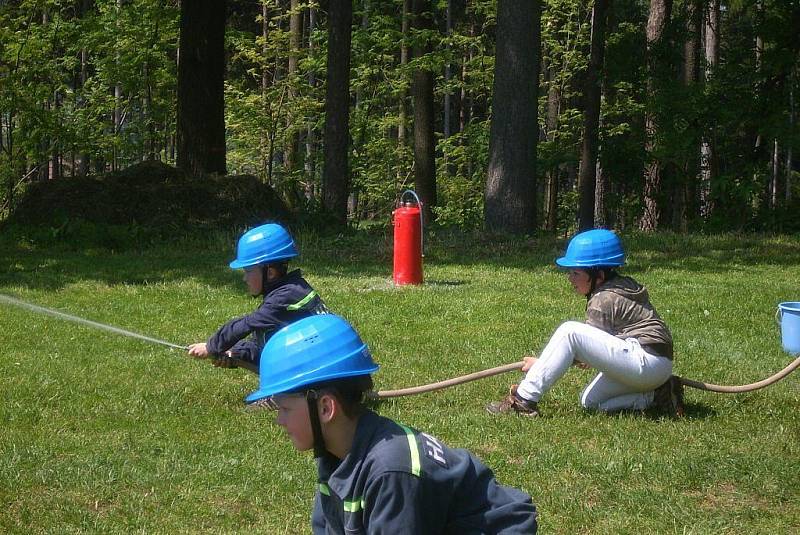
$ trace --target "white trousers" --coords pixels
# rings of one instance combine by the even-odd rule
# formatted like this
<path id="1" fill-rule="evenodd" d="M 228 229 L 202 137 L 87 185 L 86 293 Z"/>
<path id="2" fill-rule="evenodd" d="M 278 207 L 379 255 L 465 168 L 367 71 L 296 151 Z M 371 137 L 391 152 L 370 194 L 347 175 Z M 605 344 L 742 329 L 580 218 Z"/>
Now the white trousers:
<path id="1" fill-rule="evenodd" d="M 517 394 L 528 400 L 536 401 L 562 377 L 576 359 L 592 367 L 600 372 L 581 393 L 581 403 L 584 408 L 612 412 L 626 409 L 643 410 L 652 403 L 654 389 L 668 380 L 672 372 L 672 359 L 647 353 L 635 338 L 621 339 L 582 322 L 568 321 L 559 326 L 540 355 L 518 387 Z"/>

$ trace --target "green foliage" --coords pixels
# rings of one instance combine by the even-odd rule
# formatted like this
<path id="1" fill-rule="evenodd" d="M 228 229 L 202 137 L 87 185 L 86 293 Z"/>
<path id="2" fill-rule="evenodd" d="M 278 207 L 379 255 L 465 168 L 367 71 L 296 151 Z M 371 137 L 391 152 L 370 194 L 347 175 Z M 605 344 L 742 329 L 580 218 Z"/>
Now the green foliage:
<path id="1" fill-rule="evenodd" d="M 783 213 L 792 213 L 780 179 L 774 202 L 770 187 L 773 149 L 778 141 L 779 177 L 792 176 L 785 163 L 788 149 L 799 155 L 797 122 L 798 42 L 795 35 L 800 13 L 796 2 L 776 0 L 727 2 L 721 15 L 719 63 L 707 71 L 700 49 L 695 83 L 684 81 L 684 51 L 688 38 L 689 0 L 675 2 L 662 46 L 646 51 L 645 32 L 650 4 L 642 0 L 615 0 L 610 7 L 601 80 L 600 162 L 607 185 L 609 225 L 621 228 L 637 223 L 642 211 L 643 169 L 647 158 L 654 158 L 661 166 L 665 226 L 678 221 L 683 206 L 673 201 L 686 194 L 688 227 L 705 230 L 785 228 Z M 180 3 L 174 0 L 70 2 L 0 2 L 0 217 L 8 215 L 28 182 L 53 178 L 59 171 L 68 176 L 120 169 L 149 158 L 173 163 L 176 132 L 176 70 Z M 354 0 L 351 61 L 350 171 L 352 219 L 385 219 L 398 192 L 413 184 L 413 100 L 409 94 L 413 71 L 424 68 L 434 75 L 438 199 L 436 213 L 443 226 L 480 227 L 488 145 L 496 36 L 495 0 L 432 1 L 431 29 L 403 31 L 402 0 Z M 226 39 L 225 111 L 228 167 L 233 174 L 251 174 L 273 187 L 293 211 L 315 210 L 320 205 L 327 46 L 327 14 L 316 1 L 301 1 L 297 12 L 303 21 L 299 50 L 292 51 L 287 0 L 261 0 L 257 2 L 230 2 Z M 539 112 L 538 182 L 555 175 L 559 183 L 562 230 L 572 228 L 579 152 L 583 136 L 583 89 L 591 36 L 591 1 L 547 0 L 542 1 Z M 700 142 L 714 145 L 711 183 L 700 185 Z M 656 120 L 655 149 L 645 153 L 645 112 Z M 445 99 L 451 101 L 449 128 L 444 125 Z M 648 57 L 658 58 L 658 69 L 649 74 Z M 288 73 L 290 57 L 297 59 L 297 71 Z M 410 53 L 408 63 L 401 62 L 401 49 Z M 453 27 L 445 26 L 448 5 Z M 414 57 L 413 49 L 430 49 Z M 538 203 L 545 204 L 540 186 Z"/>
<path id="2" fill-rule="evenodd" d="M 165 138 L 171 136 L 175 118 L 175 45 L 177 41 L 177 3 L 154 0 L 139 0 L 118 5 L 114 0 L 96 1 L 92 10 L 82 14 L 74 2 L 54 1 L 43 3 L 4 3 L 0 8 L 4 46 L 0 48 L 0 107 L 3 111 L 4 150 L 0 154 L 0 182 L 10 186 L 31 169 L 34 177 L 49 178 L 48 161 L 56 157 L 68 162 L 66 173 L 79 174 L 77 159 L 102 171 L 107 166 L 120 168 L 150 156 L 167 159 Z M 115 99 L 114 86 L 119 86 L 121 98 Z M 116 111 L 120 123 L 115 127 L 113 118 Z M 8 188 L 3 188 L 8 203 Z"/>
<path id="3" fill-rule="evenodd" d="M 489 125 L 475 121 L 463 131 L 440 141 L 439 147 L 444 156 L 438 160 L 438 185 L 441 205 L 435 208 L 438 224 L 445 226 L 455 226 L 465 229 L 481 227 L 483 217 L 483 187 L 485 171 L 488 163 L 488 140 Z"/>

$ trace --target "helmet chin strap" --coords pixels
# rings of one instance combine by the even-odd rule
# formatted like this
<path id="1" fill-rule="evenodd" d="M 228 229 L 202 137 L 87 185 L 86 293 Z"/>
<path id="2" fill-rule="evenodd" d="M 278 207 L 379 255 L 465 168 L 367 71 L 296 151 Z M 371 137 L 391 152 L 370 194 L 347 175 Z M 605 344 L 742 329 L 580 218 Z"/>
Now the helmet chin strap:
<path id="1" fill-rule="evenodd" d="M 326 456 L 328 453 L 324 442 L 324 438 L 322 434 L 321 424 L 319 418 L 317 400 L 318 402 L 319 397 L 317 392 L 313 390 L 306 391 L 306 398 L 314 442 L 313 441 L 314 458 L 320 458 Z"/>
<path id="2" fill-rule="evenodd" d="M 587 300 L 590 299 L 596 288 L 596 281 L 599 271 L 597 268 L 590 268 L 587 270 L 590 280 L 590 288 L 589 292 L 586 296 Z"/>

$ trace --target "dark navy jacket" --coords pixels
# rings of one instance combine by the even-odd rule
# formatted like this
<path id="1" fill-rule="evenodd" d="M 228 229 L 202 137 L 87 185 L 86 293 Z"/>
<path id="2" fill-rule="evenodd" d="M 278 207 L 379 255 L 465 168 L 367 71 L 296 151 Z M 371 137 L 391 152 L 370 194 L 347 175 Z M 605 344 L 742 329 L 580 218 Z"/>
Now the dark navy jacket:
<path id="1" fill-rule="evenodd" d="M 314 534 L 460 534 L 534 534 L 537 529 L 537 513 L 529 495 L 519 490 L 499 485 L 492 471 L 466 450 L 449 448 L 427 434 L 415 431 L 367 410 L 360 418 L 351 450 L 341 462 L 332 457 L 319 459 L 318 466 L 320 480 L 312 516 L 312 525 Z"/>
<path id="2" fill-rule="evenodd" d="M 276 331 L 292 322 L 302 319 L 308 316 L 327 312 L 322 300 L 302 276 L 300 270 L 294 270 L 277 280 L 265 285 L 262 304 L 251 314 L 226 322 L 207 342 L 208 353 L 220 357 L 229 349 L 233 354 L 234 358 L 258 364 L 260 360 L 260 353 L 270 336 Z M 252 334 L 251 338 L 245 339 L 248 334 Z"/>

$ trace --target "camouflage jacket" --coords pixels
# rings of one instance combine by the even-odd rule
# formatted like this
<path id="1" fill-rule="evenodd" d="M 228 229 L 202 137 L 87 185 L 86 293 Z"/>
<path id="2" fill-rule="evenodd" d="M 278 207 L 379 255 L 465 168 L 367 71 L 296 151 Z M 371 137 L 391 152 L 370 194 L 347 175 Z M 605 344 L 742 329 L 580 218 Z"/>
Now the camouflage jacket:
<path id="1" fill-rule="evenodd" d="M 647 352 L 673 359 L 673 343 L 671 333 L 650 302 L 647 289 L 630 277 L 617 276 L 598 287 L 588 298 L 586 312 L 587 323 L 622 339 L 636 338 Z"/>

